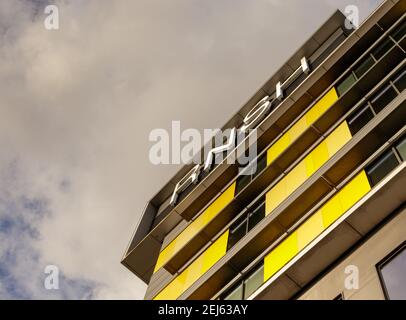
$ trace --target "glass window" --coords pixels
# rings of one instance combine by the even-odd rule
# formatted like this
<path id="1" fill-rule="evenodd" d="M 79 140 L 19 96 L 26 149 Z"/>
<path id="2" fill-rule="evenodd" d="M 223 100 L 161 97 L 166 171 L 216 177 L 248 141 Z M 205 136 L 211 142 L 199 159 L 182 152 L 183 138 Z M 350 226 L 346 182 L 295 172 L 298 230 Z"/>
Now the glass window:
<path id="1" fill-rule="evenodd" d="M 236 186 L 236 190 L 235 194 L 237 194 L 242 190 L 250 183 L 251 179 L 251 175 L 249 175 L 241 174 L 237 179 Z"/>
<path id="2" fill-rule="evenodd" d="M 364 58 L 364 60 L 360 62 L 360 64 L 356 67 L 354 71 L 358 78 L 362 77 L 374 64 L 374 61 L 372 57 L 371 56 L 367 56 L 369 57 Z"/>
<path id="3" fill-rule="evenodd" d="M 257 161 L 257 166 L 256 171 L 253 175 L 253 179 L 254 178 L 266 168 L 267 164 L 267 162 L 266 153 L 260 157 Z"/>
<path id="4" fill-rule="evenodd" d="M 400 41 L 406 33 L 406 20 L 405 20 L 396 28 L 395 29 L 391 35 L 395 40 Z"/>
<path id="5" fill-rule="evenodd" d="M 343 95 L 355 82 L 356 80 L 353 74 L 352 73 L 340 83 L 338 84 L 336 88 L 339 96 Z"/>
<path id="6" fill-rule="evenodd" d="M 236 288 L 235 288 L 228 294 L 224 297 L 224 300 L 242 300 L 243 298 L 243 286 L 241 282 Z"/>
<path id="7" fill-rule="evenodd" d="M 400 71 L 398 75 L 396 77 L 395 75 L 394 81 L 393 79 L 395 85 L 400 92 L 402 92 L 406 87 L 406 69 Z"/>
<path id="8" fill-rule="evenodd" d="M 379 158 L 367 168 L 367 174 L 370 182 L 372 186 L 376 185 L 378 183 L 390 172 L 399 164 L 399 162 L 396 157 L 392 150 L 388 150 L 390 151 L 386 153 Z"/>
<path id="9" fill-rule="evenodd" d="M 387 38 L 372 51 L 372 53 L 377 60 L 378 60 L 385 55 L 385 53 L 389 51 L 394 45 L 394 42 L 388 38 Z"/>
<path id="10" fill-rule="evenodd" d="M 384 288 L 385 295 L 387 299 L 396 300 L 406 300 L 406 246 L 404 243 L 400 248 L 396 250 L 394 254 L 391 255 L 389 259 L 385 261 L 382 265 L 378 266 L 378 269 L 380 273 L 380 277 L 383 284 Z"/>
<path id="11" fill-rule="evenodd" d="M 352 135 L 354 135 L 366 125 L 374 116 L 373 112 L 372 111 L 369 106 L 368 104 L 359 110 L 355 111 L 348 119 L 347 121 Z"/>
<path id="12" fill-rule="evenodd" d="M 396 148 L 400 155 L 403 161 L 406 161 L 406 136 L 401 139 L 396 146 Z"/>
<path id="13" fill-rule="evenodd" d="M 263 203 L 251 213 L 250 214 L 248 220 L 248 231 L 249 231 L 265 217 L 265 203 Z"/>
<path id="14" fill-rule="evenodd" d="M 248 276 L 246 280 L 244 280 L 244 299 L 246 299 L 252 294 L 263 284 L 264 280 L 264 267 L 262 263 L 261 266 Z"/>
<path id="15" fill-rule="evenodd" d="M 247 216 L 243 214 L 243 217 L 235 222 L 230 228 L 228 241 L 227 250 L 234 246 L 246 233 L 247 223 Z"/>
<path id="16" fill-rule="evenodd" d="M 394 90 L 392 86 L 389 85 L 384 88 L 372 99 L 371 103 L 376 113 L 378 113 L 390 103 L 397 95 L 396 91 Z"/>

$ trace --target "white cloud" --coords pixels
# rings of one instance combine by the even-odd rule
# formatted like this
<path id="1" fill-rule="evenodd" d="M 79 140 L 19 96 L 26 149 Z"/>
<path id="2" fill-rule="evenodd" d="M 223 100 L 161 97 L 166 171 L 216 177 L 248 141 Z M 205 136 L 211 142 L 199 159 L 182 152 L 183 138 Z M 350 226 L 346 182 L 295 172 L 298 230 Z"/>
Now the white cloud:
<path id="1" fill-rule="evenodd" d="M 38 253 L 38 259 L 25 257 L 12 242 L 0 243 L 0 254 L 10 249 L 20 252 L 13 273 L 33 295 L 48 297 L 38 285 L 38 274 L 27 274 L 27 266 L 40 274 L 47 262 L 60 267 L 67 280 L 76 282 L 64 288 L 70 292 L 58 297 L 131 298 L 143 298 L 145 285 L 119 263 L 144 204 L 177 170 L 178 166 L 155 167 L 148 162 L 148 133 L 155 127 L 169 128 L 172 120 L 180 120 L 184 128 L 209 128 L 221 126 L 250 96 L 333 12 L 336 7 L 343 8 L 348 2 L 336 0 L 318 1 L 246 0 L 200 1 L 178 0 L 94 1 L 58 1 L 61 28 L 57 31 L 46 31 L 43 26 L 45 1 L 0 1 L 0 148 L 6 156 L 0 157 L 0 164 L 7 175 L 13 161 L 17 163 L 19 184 L 13 185 L 13 179 L 1 182 L 5 198 L 20 199 L 24 195 L 34 199 L 46 199 L 49 213 L 35 220 L 26 220 L 27 212 L 17 207 L 15 216 L 23 214 L 25 221 L 38 230 L 39 238 L 13 239 L 22 245 L 25 253 Z M 379 1 L 353 1 L 361 7 L 361 13 L 368 13 Z M 0 287 L 0 296 L 14 296 L 2 283 Z M 7 215 L 0 212 L 0 220 Z"/>

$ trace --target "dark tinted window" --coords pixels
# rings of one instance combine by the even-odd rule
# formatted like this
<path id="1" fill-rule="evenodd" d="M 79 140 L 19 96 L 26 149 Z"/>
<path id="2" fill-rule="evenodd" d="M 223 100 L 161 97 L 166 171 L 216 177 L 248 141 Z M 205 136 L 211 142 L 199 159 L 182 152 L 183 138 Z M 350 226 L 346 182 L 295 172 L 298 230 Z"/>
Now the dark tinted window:
<path id="1" fill-rule="evenodd" d="M 384 286 L 385 295 L 388 299 L 395 300 L 406 300 L 406 247 L 404 244 L 400 249 L 396 251 L 393 255 L 380 266 L 378 266 L 380 273 L 381 279 Z"/>
<path id="2" fill-rule="evenodd" d="M 391 35 L 395 40 L 400 41 L 406 33 L 406 20 L 405 20 L 396 28 L 395 29 Z"/>
<path id="3" fill-rule="evenodd" d="M 259 222 L 265 217 L 265 204 L 262 204 L 251 213 L 250 214 L 248 220 L 249 218 L 248 225 L 248 231 L 249 231 Z"/>
<path id="4" fill-rule="evenodd" d="M 389 173 L 396 167 L 399 163 L 394 153 L 390 150 L 379 158 L 369 166 L 368 166 L 366 171 L 370 182 L 372 186 L 376 185 L 378 183 Z"/>
<path id="5" fill-rule="evenodd" d="M 336 89 L 339 95 L 340 96 L 344 94 L 355 82 L 356 80 L 353 74 L 351 73 L 350 75 L 346 77 L 343 81 L 338 84 Z"/>
<path id="6" fill-rule="evenodd" d="M 397 143 L 396 148 L 400 155 L 403 161 L 406 161 L 406 136 L 405 136 Z"/>
<path id="7" fill-rule="evenodd" d="M 249 184 L 251 180 L 251 175 L 247 175 L 241 174 L 237 179 L 236 186 L 236 190 L 235 194 L 237 194 Z"/>
<path id="8" fill-rule="evenodd" d="M 393 86 L 387 86 L 375 95 L 375 96 L 371 101 L 371 103 L 376 113 L 378 113 L 392 101 L 397 95 L 396 91 L 391 87 Z"/>
<path id="9" fill-rule="evenodd" d="M 246 216 L 244 215 L 241 219 L 236 222 L 230 227 L 228 243 L 227 247 L 229 249 L 235 245 L 246 233 L 247 224 L 246 221 Z"/>
<path id="10" fill-rule="evenodd" d="M 229 231 L 229 238 L 228 243 L 227 250 L 234 246 L 237 242 L 249 232 L 258 222 L 262 220 L 265 215 L 265 204 L 263 198 L 260 205 L 253 210 L 251 210 L 244 214 L 235 222 L 230 226 Z"/>
<path id="11" fill-rule="evenodd" d="M 368 58 L 364 58 L 364 60 L 360 62 L 358 66 L 356 67 L 354 71 L 358 78 L 359 78 L 363 75 L 374 65 L 374 61 L 372 57 L 370 56 L 366 57 Z"/>
<path id="12" fill-rule="evenodd" d="M 395 76 L 394 80 L 393 80 L 395 85 L 400 92 L 402 92 L 406 87 L 406 69 L 405 69 L 398 73 L 400 74 Z"/>
<path id="13" fill-rule="evenodd" d="M 236 193 L 234 194 L 237 194 L 242 190 L 250 183 L 252 179 L 262 172 L 262 171 L 267 165 L 266 153 L 252 162 L 251 161 L 250 165 L 245 168 L 240 168 L 241 172 L 238 178 L 237 177 L 236 188 Z"/>
<path id="14" fill-rule="evenodd" d="M 264 170 L 267 165 L 267 162 L 266 153 L 260 157 L 257 161 L 257 166 L 256 171 L 253 175 L 253 177 L 255 177 Z"/>
<path id="15" fill-rule="evenodd" d="M 384 57 L 385 53 L 389 51 L 394 45 L 393 41 L 387 38 L 372 51 L 372 53 L 377 60 L 379 60 L 383 55 Z"/>
<path id="16" fill-rule="evenodd" d="M 374 116 L 373 112 L 372 111 L 368 105 L 363 107 L 355 112 L 349 117 L 347 121 L 352 135 L 354 135 L 366 125 Z"/>

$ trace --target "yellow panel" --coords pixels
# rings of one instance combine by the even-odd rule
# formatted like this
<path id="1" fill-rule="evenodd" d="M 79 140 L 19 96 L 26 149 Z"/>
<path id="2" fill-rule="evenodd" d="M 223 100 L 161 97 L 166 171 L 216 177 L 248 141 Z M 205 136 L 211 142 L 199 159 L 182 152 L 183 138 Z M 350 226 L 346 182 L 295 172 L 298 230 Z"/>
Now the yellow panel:
<path id="1" fill-rule="evenodd" d="M 286 193 L 284 198 L 286 198 L 300 186 L 307 178 L 308 177 L 306 173 L 306 162 L 302 161 L 288 173 L 284 179 L 286 183 Z M 281 201 L 283 200 L 285 199 L 281 199 Z"/>
<path id="2" fill-rule="evenodd" d="M 316 121 L 327 109 L 331 107 L 338 98 L 337 92 L 336 91 L 334 87 L 322 97 L 306 114 L 306 116 L 307 124 L 310 125 Z"/>
<path id="3" fill-rule="evenodd" d="M 334 155 L 345 143 L 351 139 L 351 134 L 347 123 L 345 121 L 339 125 L 326 139 L 326 141 L 330 157 Z"/>
<path id="4" fill-rule="evenodd" d="M 323 221 L 322 213 L 320 212 L 316 212 L 316 213 L 312 215 L 309 219 L 304 222 L 297 231 L 298 243 L 298 249 L 299 251 L 306 247 L 306 246 L 322 232 L 324 228 Z"/>
<path id="5" fill-rule="evenodd" d="M 346 211 L 350 208 L 362 197 L 369 192 L 371 188 L 365 171 L 361 171 L 356 177 L 341 190 L 340 195 L 340 200 L 344 211 Z"/>
<path id="6" fill-rule="evenodd" d="M 368 179 L 365 172 L 361 171 L 360 173 L 347 184 L 333 197 L 322 207 L 323 223 L 326 228 L 330 225 L 335 221 L 344 213 L 350 208 L 371 189 Z"/>
<path id="7" fill-rule="evenodd" d="M 160 252 L 154 271 L 155 272 L 169 261 L 173 255 L 177 252 L 191 239 L 209 223 L 234 197 L 236 183 L 234 182 L 205 210 L 203 212 L 199 217 L 190 224 L 172 241 Z"/>
<path id="8" fill-rule="evenodd" d="M 287 132 L 280 137 L 267 151 L 267 165 L 268 165 L 274 161 L 290 144 L 291 143 L 290 134 Z"/>
<path id="9" fill-rule="evenodd" d="M 273 210 L 285 199 L 302 183 L 306 180 L 306 166 L 304 162 L 300 163 L 293 169 L 278 183 L 269 191 L 266 195 L 265 211 L 267 215 Z"/>
<path id="10" fill-rule="evenodd" d="M 280 244 L 264 258 L 264 282 L 271 277 L 287 263 L 298 253 L 298 243 L 297 234 L 298 233 L 294 232 L 289 236 Z"/>
<path id="11" fill-rule="evenodd" d="M 343 122 L 328 136 L 321 142 L 280 181 L 266 194 L 266 199 L 265 210 L 267 216 L 270 213 L 301 185 L 308 178 L 333 156 L 347 141 L 351 139 L 351 135 L 347 123 Z"/>
<path id="12" fill-rule="evenodd" d="M 267 166 L 271 163 L 296 139 L 315 121 L 339 98 L 334 87 L 328 92 L 312 107 L 288 130 L 268 149 L 267 154 Z"/>
<path id="13" fill-rule="evenodd" d="M 267 215 L 272 212 L 273 209 L 277 207 L 286 196 L 286 181 L 283 179 L 277 183 L 266 195 L 265 208 L 265 214 Z"/>
<path id="14" fill-rule="evenodd" d="M 341 215 L 343 211 L 340 199 L 339 193 L 336 193 L 330 200 L 324 204 L 322 208 L 319 211 L 322 213 L 323 221 L 324 228 L 326 228 L 330 225 Z"/>
<path id="15" fill-rule="evenodd" d="M 209 247 L 204 254 L 204 256 L 202 268 L 202 273 L 199 277 L 213 266 L 226 252 L 227 248 L 228 236 L 229 231 L 227 230 L 224 234 Z"/>
<path id="16" fill-rule="evenodd" d="M 318 145 L 305 159 L 306 163 L 306 167 L 307 177 L 309 177 L 315 172 L 330 158 L 328 150 L 327 142 L 326 142 L 329 137 L 328 137 Z"/>
<path id="17" fill-rule="evenodd" d="M 292 142 L 296 139 L 309 127 L 307 124 L 305 116 L 304 116 L 298 120 L 288 131 Z"/>
<path id="18" fill-rule="evenodd" d="M 267 255 L 264 257 L 264 281 L 269 279 L 318 236 L 341 216 L 367 193 L 371 190 L 366 174 L 362 171 L 341 189 L 316 212 L 309 218 L 294 232 Z"/>
<path id="19" fill-rule="evenodd" d="M 227 252 L 228 230 L 220 236 L 214 243 L 173 280 L 159 293 L 154 298 L 154 300 L 175 300 L 206 272 Z"/>

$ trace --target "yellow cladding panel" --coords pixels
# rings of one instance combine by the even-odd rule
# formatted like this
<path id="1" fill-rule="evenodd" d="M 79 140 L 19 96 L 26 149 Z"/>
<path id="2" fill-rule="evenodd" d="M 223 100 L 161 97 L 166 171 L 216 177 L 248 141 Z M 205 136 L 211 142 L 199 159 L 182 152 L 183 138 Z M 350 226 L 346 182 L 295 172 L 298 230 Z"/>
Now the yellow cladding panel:
<path id="1" fill-rule="evenodd" d="M 288 130 L 291 140 L 292 141 L 293 141 L 297 138 L 309 127 L 306 121 L 306 120 L 305 116 L 303 116 Z"/>
<path id="2" fill-rule="evenodd" d="M 348 183 L 333 197 L 321 208 L 323 218 L 323 222 L 325 229 L 329 226 L 335 221 L 344 213 L 349 209 L 361 198 L 367 193 L 369 192 L 371 188 L 365 171 L 361 171 L 359 174 Z"/>
<path id="3" fill-rule="evenodd" d="M 306 165 L 306 171 L 307 177 L 309 177 L 315 172 L 328 160 L 330 156 L 326 141 L 327 141 L 328 138 L 327 138 L 319 144 L 309 155 L 305 157 L 304 161 Z"/>
<path id="4" fill-rule="evenodd" d="M 295 256 L 298 252 L 297 234 L 298 233 L 294 232 L 290 235 L 280 244 L 264 258 L 264 282 L 271 277 Z"/>
<path id="5" fill-rule="evenodd" d="M 346 142 L 350 140 L 352 136 L 347 123 L 345 121 L 339 125 L 326 139 L 326 141 L 328 149 L 330 156 L 331 156 L 337 152 Z"/>
<path id="6" fill-rule="evenodd" d="M 295 231 L 287 238 L 282 242 L 264 258 L 264 282 L 271 277 L 277 272 L 326 229 L 349 209 L 371 189 L 368 179 L 364 171 L 362 171 L 341 189 L 316 212 L 309 218 Z"/>
<path id="7" fill-rule="evenodd" d="M 308 176 L 306 172 L 306 163 L 304 162 L 300 162 L 297 166 L 288 173 L 283 179 L 284 180 L 285 180 L 286 185 L 285 192 L 286 190 L 285 197 L 283 198 L 285 198 L 293 192 L 297 187 L 299 185 L 304 181 L 306 180 Z M 279 199 L 282 201 L 283 199 Z"/>
<path id="8" fill-rule="evenodd" d="M 216 263 L 220 259 L 223 257 L 226 252 L 228 237 L 228 230 L 223 234 L 204 252 L 172 281 L 159 293 L 154 298 L 154 300 L 175 300 Z"/>
<path id="9" fill-rule="evenodd" d="M 299 251 L 303 249 L 314 239 L 322 232 L 324 228 L 323 221 L 323 217 L 321 212 L 317 212 L 313 215 L 304 223 L 301 226 L 297 231 L 298 237 L 297 235 L 298 241 L 298 247 Z"/>
<path id="10" fill-rule="evenodd" d="M 234 197 L 236 183 L 234 182 L 210 205 L 208 207 L 200 216 L 189 225 L 172 241 L 160 252 L 154 271 L 155 272 L 169 261 L 172 256 L 177 252 L 192 238 L 208 224 Z"/>
<path id="11" fill-rule="evenodd" d="M 306 116 L 307 124 L 310 125 L 316 121 L 323 113 L 333 105 L 335 101 L 337 101 L 338 97 L 337 93 L 334 87 L 326 93 L 306 114 Z"/>
<path id="12" fill-rule="evenodd" d="M 291 143 L 291 140 L 289 132 L 287 132 L 281 136 L 267 151 L 267 165 L 268 165 L 274 161 Z"/>
<path id="13" fill-rule="evenodd" d="M 347 123 L 343 122 L 328 136 L 318 145 L 284 177 L 266 194 L 266 216 L 270 213 L 303 183 L 308 178 L 333 156 L 345 143 L 351 139 L 351 135 Z"/>
<path id="14" fill-rule="evenodd" d="M 267 154 L 267 166 L 271 163 L 296 139 L 314 122 L 339 98 L 334 87 L 328 92 L 312 107 L 288 130 L 268 149 Z"/>

